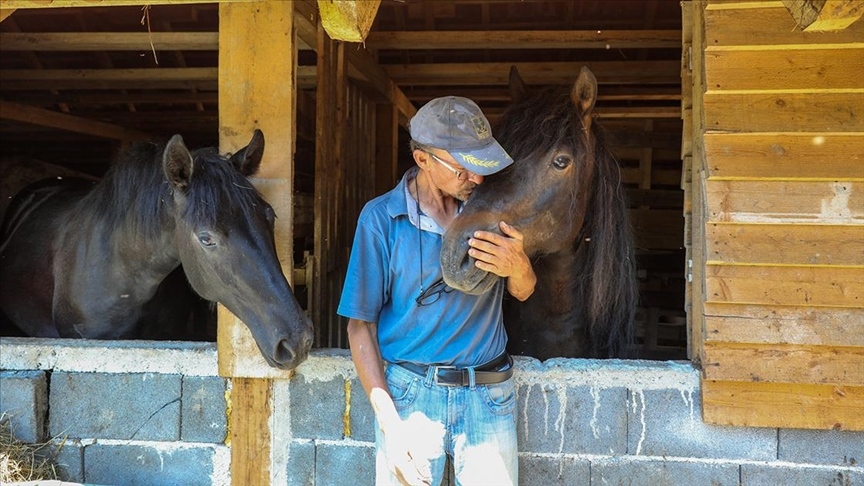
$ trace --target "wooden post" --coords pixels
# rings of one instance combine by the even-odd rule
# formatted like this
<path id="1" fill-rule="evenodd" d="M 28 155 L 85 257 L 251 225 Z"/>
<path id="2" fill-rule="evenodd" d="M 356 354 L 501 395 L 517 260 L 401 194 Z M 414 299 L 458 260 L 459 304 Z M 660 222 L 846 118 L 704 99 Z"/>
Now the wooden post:
<path id="1" fill-rule="evenodd" d="M 221 3 L 219 9 L 219 131 L 221 152 L 233 152 L 249 143 L 254 128 L 260 128 L 265 135 L 265 150 L 261 168 L 253 182 L 278 214 L 275 231 L 277 251 L 282 268 L 289 281 L 293 278 L 292 229 L 293 156 L 295 149 L 296 59 L 293 21 L 293 2 L 262 2 L 250 3 Z M 273 470 L 272 458 L 282 453 L 273 449 L 273 378 L 288 378 L 291 374 L 269 367 L 263 359 L 247 327 L 221 305 L 218 314 L 218 351 L 220 375 L 232 378 L 230 429 L 232 485 L 270 484 L 281 472 Z"/>

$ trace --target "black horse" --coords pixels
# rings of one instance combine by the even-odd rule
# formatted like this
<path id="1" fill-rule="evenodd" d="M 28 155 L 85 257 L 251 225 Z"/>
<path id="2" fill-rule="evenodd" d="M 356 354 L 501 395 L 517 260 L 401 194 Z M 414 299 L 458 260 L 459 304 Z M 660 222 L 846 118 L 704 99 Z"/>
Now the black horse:
<path id="1" fill-rule="evenodd" d="M 445 281 L 452 287 L 471 293 L 486 292 L 498 277 L 475 267 L 473 258 L 467 255 L 467 238 L 476 230 L 498 231 L 498 221 L 506 221 L 524 233 L 524 247 L 532 261 L 538 280 L 534 294 L 524 303 L 509 298 L 504 304 L 504 317 L 511 353 L 528 355 L 543 359 L 554 357 L 624 357 L 633 340 L 638 294 L 633 241 L 619 165 L 603 142 L 601 130 L 591 117 L 597 93 L 596 78 L 584 67 L 572 87 L 546 89 L 529 94 L 515 69 L 510 71 L 511 90 L 514 100 L 492 132 L 516 161 L 511 167 L 490 177 L 474 190 L 463 210 L 445 233 L 441 258 Z"/>
<path id="2" fill-rule="evenodd" d="M 313 340 L 312 323 L 297 302 L 281 270 L 274 243 L 274 212 L 247 179 L 258 170 L 264 150 L 264 135 L 256 129 L 249 145 L 230 157 L 221 156 L 214 147 L 190 152 L 177 134 L 163 147 L 148 143 L 135 144 L 122 153 L 98 185 L 69 182 L 38 183 L 22 191 L 9 206 L 3 227 L 3 238 L 0 250 L 0 309 L 22 331 L 29 336 L 110 339 L 139 337 L 142 327 L 165 315 L 178 295 L 162 282 L 181 265 L 192 287 L 202 298 L 222 303 L 249 327 L 266 361 L 275 368 L 292 369 L 306 359 Z"/>

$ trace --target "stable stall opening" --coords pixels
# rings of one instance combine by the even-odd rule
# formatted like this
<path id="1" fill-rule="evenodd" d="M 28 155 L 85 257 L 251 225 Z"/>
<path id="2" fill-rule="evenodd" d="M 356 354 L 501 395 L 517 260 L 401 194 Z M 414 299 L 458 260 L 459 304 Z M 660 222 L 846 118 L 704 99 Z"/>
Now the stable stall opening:
<path id="1" fill-rule="evenodd" d="M 410 164 L 405 117 L 376 87 L 382 72 L 415 108 L 436 96 L 459 95 L 475 99 L 494 122 L 509 102 L 507 71 L 516 64 L 530 87 L 572 83 L 581 65 L 589 65 L 599 79 L 598 117 L 621 164 L 637 241 L 637 260 L 641 293 L 636 356 L 653 359 L 687 358 L 686 261 L 681 160 L 681 12 L 678 2 L 604 1 L 472 1 L 432 2 L 383 0 L 364 48 L 377 65 L 374 75 L 355 57 L 358 44 L 343 44 L 347 70 L 338 101 L 344 128 L 334 148 L 335 135 L 316 128 L 322 99 L 315 86 L 319 62 L 313 2 L 296 2 L 297 65 L 292 247 L 294 294 L 316 323 L 316 347 L 347 347 L 344 322 L 335 313 L 357 214 L 367 200 L 391 187 Z M 218 3 L 141 7 L 22 9 L 0 22 L 3 114 L 0 129 L 3 147 L 3 201 L 33 175 L 79 175 L 100 178 L 126 139 L 138 133 L 163 140 L 180 132 L 190 148 L 218 145 Z M 195 318 L 183 324 L 186 339 L 215 340 L 216 328 L 212 306 L 204 302 Z M 328 165 L 321 164 L 323 145 L 329 145 Z M 338 103 L 327 94 L 323 104 Z"/>

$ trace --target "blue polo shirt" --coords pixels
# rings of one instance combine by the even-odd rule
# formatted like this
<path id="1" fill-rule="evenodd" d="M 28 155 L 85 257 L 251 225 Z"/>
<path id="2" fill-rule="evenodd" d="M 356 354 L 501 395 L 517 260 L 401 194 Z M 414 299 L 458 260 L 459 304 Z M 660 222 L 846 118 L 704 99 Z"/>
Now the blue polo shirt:
<path id="1" fill-rule="evenodd" d="M 418 169 L 412 167 L 394 189 L 368 202 L 359 217 L 346 277 L 337 312 L 344 317 L 377 323 L 378 339 L 383 359 L 389 362 L 409 362 L 417 364 L 451 365 L 461 367 L 480 365 L 493 359 L 504 351 L 507 339 L 503 324 L 501 305 L 505 283 L 503 278 L 488 292 L 478 297 L 448 288 L 433 304 L 420 306 L 415 302 L 421 291 L 421 271 L 423 289 L 428 288 L 441 278 L 440 254 L 444 230 L 432 219 L 417 212 L 416 202 L 408 193 L 406 184 L 414 178 Z"/>

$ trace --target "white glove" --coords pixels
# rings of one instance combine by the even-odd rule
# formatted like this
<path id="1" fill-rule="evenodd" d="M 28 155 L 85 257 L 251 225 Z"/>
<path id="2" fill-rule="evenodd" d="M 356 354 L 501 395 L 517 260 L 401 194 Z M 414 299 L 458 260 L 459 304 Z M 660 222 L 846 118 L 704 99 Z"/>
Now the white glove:
<path id="1" fill-rule="evenodd" d="M 383 444 L 383 451 L 389 469 L 402 484 L 410 486 L 431 484 L 431 475 L 428 457 L 415 457 L 412 453 L 412 447 L 419 439 L 410 432 L 411 428 L 399 417 L 392 399 L 387 392 L 379 388 L 374 388 L 370 395 L 370 401 L 374 410 L 384 437 Z"/>

